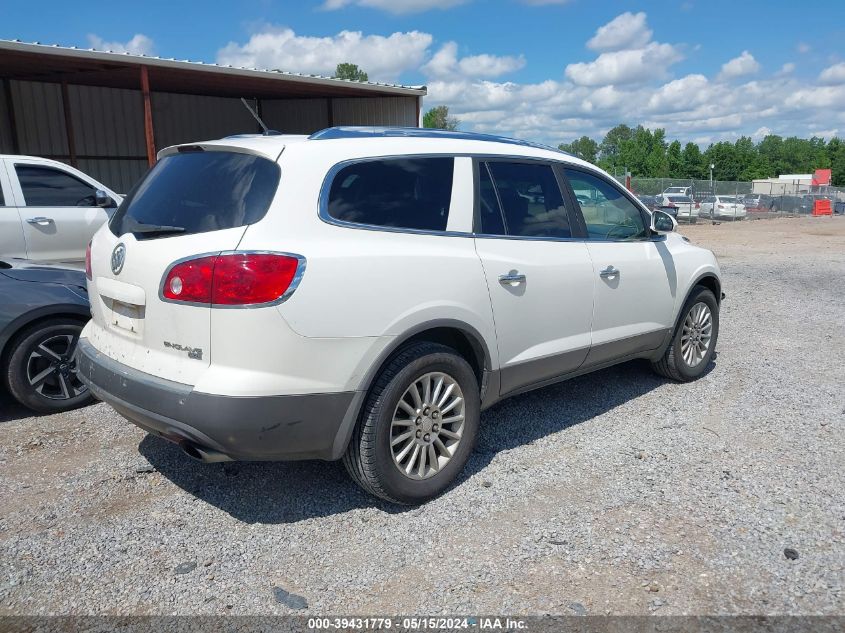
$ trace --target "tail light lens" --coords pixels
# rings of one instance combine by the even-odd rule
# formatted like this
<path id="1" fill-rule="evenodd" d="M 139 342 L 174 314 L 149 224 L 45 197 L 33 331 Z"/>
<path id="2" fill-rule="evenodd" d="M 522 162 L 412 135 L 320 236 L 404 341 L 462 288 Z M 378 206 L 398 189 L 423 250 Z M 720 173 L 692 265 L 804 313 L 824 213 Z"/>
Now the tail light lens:
<path id="1" fill-rule="evenodd" d="M 304 268 L 305 259 L 297 255 L 262 253 L 228 253 L 221 255 L 202 257 L 177 263 L 166 273 L 161 290 L 162 298 L 169 301 L 226 306 L 240 306 L 270 303 L 278 300 L 290 290 L 295 289 L 293 285 L 298 273 Z"/>
<path id="2" fill-rule="evenodd" d="M 698 209 L 700 209 L 700 202 L 696 202 L 695 204 L 695 208 Z"/>
<path id="3" fill-rule="evenodd" d="M 85 261 L 85 269 L 86 277 L 89 281 L 93 279 L 91 259 L 91 246 L 92 242 L 90 240 L 86 248 Z"/>
<path id="4" fill-rule="evenodd" d="M 722 204 L 718 204 L 717 207 L 720 209 L 724 209 L 725 207 L 726 206 Z"/>

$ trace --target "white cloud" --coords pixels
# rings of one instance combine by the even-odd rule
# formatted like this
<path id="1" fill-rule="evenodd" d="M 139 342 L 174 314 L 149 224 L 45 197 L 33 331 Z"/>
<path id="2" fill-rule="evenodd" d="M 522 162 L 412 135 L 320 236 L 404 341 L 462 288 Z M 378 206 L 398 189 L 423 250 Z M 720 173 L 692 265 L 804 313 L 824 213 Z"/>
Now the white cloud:
<path id="1" fill-rule="evenodd" d="M 643 48 L 602 53 L 595 61 L 571 64 L 566 67 L 565 74 L 574 83 L 585 86 L 598 86 L 610 84 L 619 84 L 640 83 L 646 80 L 664 77 L 669 66 L 684 58 L 673 45 L 655 42 L 651 42 Z"/>
<path id="2" fill-rule="evenodd" d="M 458 59 L 457 55 L 458 45 L 454 42 L 446 42 L 422 68 L 423 72 L 432 77 L 441 78 L 455 78 L 459 76 L 482 78 L 492 78 L 524 68 L 526 62 L 523 56 L 498 56 L 486 54 L 465 57 Z"/>
<path id="3" fill-rule="evenodd" d="M 149 37 L 140 33 L 135 35 L 127 42 L 109 42 L 104 40 L 95 34 L 87 34 L 87 40 L 92 48 L 102 51 L 109 51 L 117 53 L 125 53 L 147 55 L 154 55 L 154 41 Z"/>
<path id="4" fill-rule="evenodd" d="M 729 61 L 722 66 L 719 76 L 720 79 L 727 80 L 753 74 L 759 71 L 760 65 L 750 53 L 746 50 L 741 53 L 741 55 Z"/>
<path id="5" fill-rule="evenodd" d="M 800 53 L 805 54 L 811 51 L 811 46 L 808 44 L 803 42 L 799 42 L 796 47 L 796 50 Z"/>
<path id="6" fill-rule="evenodd" d="M 755 132 L 751 134 L 751 138 L 756 141 L 758 141 L 765 137 L 772 134 L 772 130 L 768 127 L 762 126 L 755 131 Z"/>
<path id="7" fill-rule="evenodd" d="M 618 16 L 606 24 L 598 28 L 595 34 L 587 43 L 588 48 L 599 51 L 616 51 L 626 49 L 642 48 L 651 40 L 652 32 L 647 25 L 645 12 L 641 12 L 634 14 L 629 11 Z"/>
<path id="8" fill-rule="evenodd" d="M 837 85 L 845 83 L 845 62 L 840 62 L 842 63 L 835 64 L 823 70 L 819 76 L 819 83 L 826 85 Z"/>
<path id="9" fill-rule="evenodd" d="M 267 27 L 261 31 L 253 34 L 245 44 L 230 43 L 218 51 L 216 63 L 233 66 L 329 75 L 333 74 L 338 63 L 347 62 L 354 63 L 368 73 L 370 79 L 376 81 L 395 81 L 402 72 L 417 68 L 423 63 L 433 39 L 430 34 L 417 31 L 397 32 L 388 36 L 374 35 L 364 35 L 359 31 L 342 31 L 335 36 L 327 37 L 297 36 L 290 28 Z"/>
<path id="10" fill-rule="evenodd" d="M 795 71 L 796 65 L 797 64 L 793 63 L 789 62 L 790 63 L 786 63 L 781 67 L 780 74 L 790 74 Z"/>
<path id="11" fill-rule="evenodd" d="M 325 10 L 337 10 L 350 5 L 354 5 L 382 10 L 397 14 L 416 13 L 436 9 L 447 9 L 467 2 L 470 0 L 325 0 L 321 8 Z"/>

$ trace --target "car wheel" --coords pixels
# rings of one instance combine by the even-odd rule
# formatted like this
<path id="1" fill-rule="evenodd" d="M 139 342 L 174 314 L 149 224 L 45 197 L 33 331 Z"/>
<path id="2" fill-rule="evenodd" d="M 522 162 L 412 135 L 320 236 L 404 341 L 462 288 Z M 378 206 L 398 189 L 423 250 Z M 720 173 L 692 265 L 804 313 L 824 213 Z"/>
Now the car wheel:
<path id="1" fill-rule="evenodd" d="M 685 382 L 695 380 L 705 372 L 713 356 L 718 337 L 719 325 L 719 305 L 711 290 L 697 285 L 683 307 L 670 344 L 660 359 L 652 364 L 653 369 L 659 374 L 676 381 Z"/>
<path id="2" fill-rule="evenodd" d="M 421 503 L 443 492 L 463 469 L 475 444 L 480 416 L 480 402 L 478 381 L 470 365 L 450 347 L 434 343 L 422 342 L 406 346 L 381 371 L 368 395 L 360 418 L 343 459 L 344 465 L 351 476 L 364 490 L 389 501 L 406 504 Z"/>
<path id="3" fill-rule="evenodd" d="M 78 338 L 83 326 L 79 321 L 52 319 L 37 324 L 21 332 L 12 342 L 8 365 L 5 369 L 5 380 L 9 393 L 21 404 L 40 413 L 54 413 L 74 408 L 87 403 L 93 399 L 86 386 L 79 380 L 73 356 Z"/>

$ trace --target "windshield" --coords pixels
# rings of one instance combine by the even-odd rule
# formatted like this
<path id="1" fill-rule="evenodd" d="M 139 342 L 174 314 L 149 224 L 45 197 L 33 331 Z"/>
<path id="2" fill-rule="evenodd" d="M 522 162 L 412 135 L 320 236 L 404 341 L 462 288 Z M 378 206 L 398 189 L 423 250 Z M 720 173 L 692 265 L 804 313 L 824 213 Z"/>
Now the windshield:
<path id="1" fill-rule="evenodd" d="M 264 216 L 276 192 L 280 176 L 280 168 L 273 161 L 250 154 L 225 151 L 189 151 L 167 156 L 160 160 L 132 190 L 115 213 L 109 225 L 112 232 L 118 236 L 132 232 L 138 240 L 170 235 L 181 235 L 233 228 L 257 222 Z"/>

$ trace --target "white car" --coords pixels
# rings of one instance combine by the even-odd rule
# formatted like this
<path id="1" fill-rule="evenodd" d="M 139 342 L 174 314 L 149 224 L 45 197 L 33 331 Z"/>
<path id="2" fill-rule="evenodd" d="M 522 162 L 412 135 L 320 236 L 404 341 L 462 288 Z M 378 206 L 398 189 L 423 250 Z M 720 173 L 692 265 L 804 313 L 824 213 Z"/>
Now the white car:
<path id="1" fill-rule="evenodd" d="M 481 412 L 501 399 L 630 359 L 649 358 L 658 372 L 680 382 L 695 379 L 707 370 L 717 342 L 721 293 L 720 270 L 714 255 L 674 233 L 675 221 L 661 212 L 650 213 L 603 170 L 552 149 L 498 137 L 417 129 L 331 128 L 309 136 L 244 136 L 167 148 L 159 152 L 159 161 L 92 241 L 88 269 L 92 318 L 78 344 L 78 374 L 92 392 L 138 426 L 181 445 L 186 454 L 205 461 L 239 460 L 342 459 L 353 479 L 373 494 L 396 502 L 417 503 L 443 491 L 463 469 L 477 437 Z"/>
<path id="2" fill-rule="evenodd" d="M 77 169 L 56 161 L 36 157 L 13 155 L 0 155 L 0 257 L 28 259 L 43 262 L 83 262 L 87 245 L 93 235 L 108 219 L 110 214 L 122 201 L 122 197 Z"/>
<path id="3" fill-rule="evenodd" d="M 702 216 L 709 217 L 715 219 L 724 219 L 741 220 L 746 218 L 747 214 L 747 210 L 744 201 L 737 197 L 733 196 L 711 196 L 704 199 L 701 204 L 700 212 Z"/>
<path id="4" fill-rule="evenodd" d="M 691 198 L 685 195 L 677 194 L 663 194 L 656 197 L 658 209 L 673 216 L 676 220 L 694 224 L 696 223 L 700 214 L 699 205 Z"/>
<path id="5" fill-rule="evenodd" d="M 692 196 L 692 186 L 676 186 L 674 187 L 669 187 L 663 191 L 663 195 Z"/>

